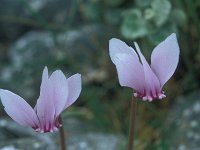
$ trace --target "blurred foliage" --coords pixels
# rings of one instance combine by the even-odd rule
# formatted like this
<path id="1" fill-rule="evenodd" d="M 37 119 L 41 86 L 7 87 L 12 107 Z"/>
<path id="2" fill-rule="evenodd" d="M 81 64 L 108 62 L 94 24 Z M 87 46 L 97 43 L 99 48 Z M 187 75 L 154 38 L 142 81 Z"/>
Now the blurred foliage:
<path id="1" fill-rule="evenodd" d="M 14 8 L 14 3 L 21 9 L 17 10 L 23 15 L 13 13 L 5 16 L 3 9 L 0 9 L 0 34 L 1 43 L 0 44 L 0 60 L 1 78 L 0 83 L 1 87 L 20 92 L 24 94 L 22 89 L 28 87 L 35 93 L 29 98 L 36 99 L 39 88 L 42 68 L 47 65 L 51 71 L 59 68 L 70 73 L 81 72 L 84 81 L 83 90 L 79 99 L 76 104 L 77 108 L 70 109 L 71 115 L 79 115 L 83 107 L 86 118 L 95 123 L 100 129 L 112 132 L 122 132 L 127 135 L 129 122 L 129 117 L 130 103 L 132 91 L 119 86 L 116 71 L 108 56 L 108 40 L 112 37 L 116 37 L 128 42 L 138 41 L 141 46 L 145 56 L 150 56 L 153 48 L 174 31 L 177 35 L 181 51 L 180 62 L 177 70 L 172 80 L 164 87 L 168 97 L 164 101 L 151 103 L 139 102 L 138 110 L 137 139 L 137 150 L 144 149 L 152 150 L 157 149 L 168 150 L 168 140 L 167 142 L 168 133 L 165 127 L 165 117 L 176 97 L 200 88 L 200 5 L 200 1 L 186 0 L 87 0 L 74 0 L 51 2 L 48 7 L 40 10 L 35 9 L 32 4 L 24 0 L 12 1 Z M 27 45 L 20 53 L 23 60 L 21 70 L 17 68 L 15 63 L 10 60 L 11 54 L 10 50 L 16 41 L 22 36 L 32 30 L 36 31 L 47 32 L 50 36 L 50 43 L 54 46 L 44 46 L 36 40 L 31 41 L 31 45 Z M 92 25 L 102 26 L 99 31 L 92 30 L 87 34 L 81 30 L 86 25 Z M 65 42 L 68 38 L 76 39 L 73 45 L 65 46 Z M 33 53 L 32 57 L 26 57 L 29 53 Z M 42 51 L 34 51 L 32 48 L 40 49 Z M 61 43 L 60 38 L 67 36 L 64 39 Z M 59 35 L 66 32 L 68 34 L 61 36 Z M 38 40 L 46 39 L 46 35 L 40 39 Z M 79 32 L 82 36 L 77 38 Z M 73 42 L 69 40 L 68 45 Z M 46 0 L 44 6 L 48 4 Z M 16 30 L 6 30 L 11 28 Z M 24 86 L 19 89 L 18 86 Z M 14 28 L 19 26 L 22 28 Z M 93 32 L 101 32 L 97 34 Z M 19 42 L 23 45 L 23 41 Z"/>

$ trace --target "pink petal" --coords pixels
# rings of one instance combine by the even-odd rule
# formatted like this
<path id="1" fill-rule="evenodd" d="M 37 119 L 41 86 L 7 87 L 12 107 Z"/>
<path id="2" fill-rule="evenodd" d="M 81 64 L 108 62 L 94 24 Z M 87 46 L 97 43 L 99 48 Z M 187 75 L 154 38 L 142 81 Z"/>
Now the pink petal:
<path id="1" fill-rule="evenodd" d="M 64 110 L 65 109 L 75 102 L 79 96 L 81 91 L 81 76 L 80 74 L 76 74 L 72 76 L 67 79 L 68 84 L 68 88 L 69 90 L 67 102 L 66 102 L 65 106 Z"/>
<path id="2" fill-rule="evenodd" d="M 147 95 L 151 95 L 150 91 L 151 93 L 152 91 L 153 96 L 156 97 L 158 96 L 156 94 L 161 91 L 160 84 L 158 79 L 154 73 L 153 72 L 145 58 L 141 52 L 141 51 L 137 43 L 136 42 L 134 43 L 137 51 L 141 60 L 143 67 L 145 80 L 146 86 L 145 85 L 147 92 L 146 90 Z"/>
<path id="3" fill-rule="evenodd" d="M 35 127 L 35 128 L 39 126 L 39 122 L 36 114 L 33 109 L 24 99 L 17 95 L 7 90 L 0 89 L 0 94 L 1 100 L 5 110 L 10 117 L 18 123 L 24 126 L 26 126 Z"/>
<path id="4" fill-rule="evenodd" d="M 58 71 L 53 72 L 49 79 L 51 82 L 53 86 L 53 97 L 55 108 L 55 116 L 58 116 L 63 110 L 67 101 L 68 95 L 68 85 L 67 80 L 65 76 L 61 70 L 56 70 Z"/>
<path id="5" fill-rule="evenodd" d="M 121 86 L 126 86 L 134 89 L 138 92 L 143 92 L 144 86 L 144 72 L 141 63 L 140 64 L 139 60 L 134 59 L 132 55 L 121 53 L 117 53 L 113 60 L 116 66 L 118 74 L 119 81 Z"/>
<path id="6" fill-rule="evenodd" d="M 43 128 L 47 129 L 51 128 L 49 127 L 54 121 L 55 109 L 54 98 L 53 100 L 54 93 L 53 86 L 51 82 L 48 78 L 48 71 L 46 66 L 43 72 L 41 85 L 40 90 L 40 95 L 37 101 L 36 108 L 37 114 L 39 118 L 41 125 L 42 126 L 39 128 L 45 129 Z"/>
<path id="7" fill-rule="evenodd" d="M 114 38 L 112 38 L 111 40 L 110 38 L 109 45 L 109 52 L 111 59 L 113 62 L 114 64 L 114 59 L 116 54 L 121 53 L 127 54 L 133 57 L 133 59 L 138 60 L 139 60 L 139 59 L 135 51 L 132 47 L 130 47 L 124 42 L 118 39 Z"/>
<path id="8" fill-rule="evenodd" d="M 153 51 L 151 57 L 151 67 L 152 69 L 159 79 L 162 87 L 167 81 L 168 81 L 175 71 L 176 68 L 178 63 L 180 50 L 177 42 L 176 35 L 177 34 L 173 33 L 157 46 Z"/>

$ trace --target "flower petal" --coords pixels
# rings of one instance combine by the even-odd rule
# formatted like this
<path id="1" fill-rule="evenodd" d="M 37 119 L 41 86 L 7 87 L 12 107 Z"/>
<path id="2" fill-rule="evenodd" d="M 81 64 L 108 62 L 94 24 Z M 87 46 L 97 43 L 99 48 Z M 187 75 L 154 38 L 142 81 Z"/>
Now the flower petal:
<path id="1" fill-rule="evenodd" d="M 175 71 L 176 68 L 178 63 L 180 50 L 177 42 L 176 35 L 177 34 L 173 33 L 157 46 L 155 48 L 152 53 L 151 58 L 151 67 L 152 69 L 159 79 L 162 87 L 167 81 L 168 81 Z"/>
<path id="2" fill-rule="evenodd" d="M 54 94 L 53 87 L 52 83 L 51 82 L 48 78 L 48 70 L 46 66 L 43 72 L 41 85 L 40 90 L 40 95 L 37 101 L 36 108 L 35 106 L 41 125 L 41 127 L 39 128 L 45 129 L 49 129 L 52 123 L 54 122 L 55 110 L 53 95 Z"/>
<path id="3" fill-rule="evenodd" d="M 114 64 L 114 61 L 113 61 L 115 57 L 116 54 L 121 53 L 127 54 L 133 57 L 133 59 L 138 60 L 139 60 L 139 59 L 135 51 L 132 47 L 130 47 L 124 42 L 118 39 L 114 38 L 112 38 L 111 40 L 110 38 L 109 45 L 109 53 L 112 61 Z"/>
<path id="4" fill-rule="evenodd" d="M 117 69 L 119 81 L 121 86 L 126 86 L 134 89 L 138 92 L 143 92 L 144 86 L 144 72 L 142 66 L 142 65 L 139 61 L 139 60 L 134 59 L 132 55 L 121 53 L 117 53 L 119 54 L 116 54 L 113 60 L 115 63 Z"/>
<path id="5" fill-rule="evenodd" d="M 141 60 L 143 67 L 145 80 L 146 86 L 145 86 L 147 91 L 146 92 L 147 95 L 151 95 L 150 91 L 151 93 L 152 91 L 153 96 L 156 97 L 157 95 L 155 94 L 161 91 L 161 89 L 160 84 L 158 79 L 154 73 L 153 72 L 145 58 L 141 52 L 141 51 L 137 43 L 135 42 L 134 41 L 135 46 Z"/>
<path id="6" fill-rule="evenodd" d="M 67 80 L 65 76 L 61 70 L 55 70 L 57 71 L 53 72 L 49 79 L 52 83 L 53 87 L 53 95 L 55 110 L 55 116 L 58 116 L 63 110 L 67 101 L 68 95 L 68 85 Z"/>
<path id="7" fill-rule="evenodd" d="M 39 121 L 36 114 L 33 109 L 24 99 L 17 95 L 7 90 L 0 89 L 0 94 L 1 100 L 5 110 L 10 117 L 18 123 L 24 126 L 36 127 L 39 126 Z"/>
<path id="8" fill-rule="evenodd" d="M 81 76 L 80 74 L 76 74 L 72 76 L 67 79 L 69 91 L 68 98 L 64 108 L 65 109 L 75 102 L 79 96 L 81 91 Z"/>

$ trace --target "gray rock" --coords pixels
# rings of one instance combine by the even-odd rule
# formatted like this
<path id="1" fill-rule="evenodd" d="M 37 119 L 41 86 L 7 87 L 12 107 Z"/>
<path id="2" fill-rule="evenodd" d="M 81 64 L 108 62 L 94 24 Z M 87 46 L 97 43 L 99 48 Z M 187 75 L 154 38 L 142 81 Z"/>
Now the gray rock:
<path id="1" fill-rule="evenodd" d="M 0 29 L 0 37 L 1 41 L 4 40 L 13 40 L 17 39 L 18 36 L 32 29 L 36 29 L 41 28 L 39 29 L 56 30 L 60 30 L 60 28 L 67 26 L 67 22 L 69 22 L 71 16 L 70 11 L 71 7 L 72 9 L 73 1 L 71 0 L 38 0 L 27 0 L 29 1 L 23 0 L 1 0 L 0 3 L 0 22 L 1 20 Z M 77 24 L 79 19 L 73 18 L 72 19 L 76 19 L 76 20 Z M 53 26 L 49 24 L 54 24 Z"/>
<path id="2" fill-rule="evenodd" d="M 48 63 L 48 60 L 59 61 L 66 59 L 76 59 L 74 60 L 68 60 L 77 63 L 84 63 L 96 65 L 99 63 L 96 58 L 95 55 L 101 56 L 100 45 L 100 40 L 103 40 L 104 34 L 102 34 L 103 27 L 95 25 L 86 25 L 76 30 L 71 30 L 63 33 L 57 34 L 56 38 L 47 32 L 32 31 L 27 33 L 17 40 L 12 46 L 9 51 L 11 60 L 13 65 L 13 69 L 20 70 L 26 65 L 30 65 L 36 63 L 44 63 L 42 64 Z"/>
<path id="3" fill-rule="evenodd" d="M 125 138 L 119 134 L 105 133 L 98 130 L 92 125 L 86 121 L 70 117 L 64 118 L 64 126 L 65 130 L 67 150 L 102 150 L 106 149 L 113 150 L 120 150 L 124 149 L 125 142 Z M 42 134 L 34 132 L 32 129 L 23 127 L 11 120 L 5 119 L 0 119 L 0 130 L 5 131 L 0 133 L 1 138 L 0 143 L 0 150 L 28 150 L 26 149 L 33 150 L 57 150 L 59 147 L 59 137 L 58 132 L 52 133 Z"/>
<path id="4" fill-rule="evenodd" d="M 91 133 L 82 134 L 78 134 L 71 137 L 67 143 L 68 145 L 68 149 L 71 150 L 107 150 L 105 149 L 114 150 L 120 150 L 124 149 L 125 141 L 123 136 L 119 135 L 109 134 L 103 133 L 99 133 L 89 132 Z"/>
<path id="5" fill-rule="evenodd" d="M 7 39 L 12 40 L 16 38 L 21 33 L 25 30 L 25 26 L 17 23 L 16 20 L 19 17 L 25 18 L 26 16 L 25 12 L 24 11 L 23 6 L 19 1 L 11 0 L 1 0 L 0 3 L 0 21 L 1 19 L 0 28 L 0 37 L 1 41 Z"/>
<path id="6" fill-rule="evenodd" d="M 0 74 L 0 81 L 6 85 L 3 87 L 9 89 L 25 98 L 26 100 L 33 99 L 35 104 L 37 98 L 39 86 L 41 78 L 42 71 L 45 66 L 49 67 L 50 72 L 55 69 L 62 69 L 67 76 L 69 76 L 77 72 L 81 73 L 85 73 L 87 78 L 85 81 L 90 81 L 97 78 L 106 78 L 106 73 L 100 69 L 101 64 L 104 63 L 103 57 L 104 53 L 99 49 L 103 49 L 99 46 L 104 46 L 106 42 L 103 41 L 105 34 L 101 32 L 104 29 L 100 26 L 94 25 L 87 25 L 75 30 L 71 30 L 63 33 L 59 33 L 56 37 L 52 37 L 51 33 L 46 32 L 36 31 L 32 31 L 25 34 L 20 38 L 10 47 L 9 52 L 10 65 L 2 66 Z"/>
<path id="7" fill-rule="evenodd" d="M 45 142 L 40 140 L 40 139 L 25 137 L 26 138 L 22 138 L 11 140 L 5 141 L 0 143 L 0 148 L 1 146 L 0 150 L 49 150 L 50 146 L 48 149 L 46 143 L 43 143 Z"/>
<path id="8" fill-rule="evenodd" d="M 170 150 L 199 150 L 200 148 L 200 98 L 200 91 L 197 91 L 187 96 L 179 98 L 176 102 L 170 113 L 169 117 L 167 120 L 166 128 L 168 129 L 168 133 L 170 134 L 167 140 L 169 140 L 170 146 Z"/>
<path id="9" fill-rule="evenodd" d="M 0 148 L 13 147 L 20 150 L 26 150 L 28 149 L 33 150 L 54 150 L 55 148 L 55 144 L 50 137 L 49 134 L 39 134 L 35 132 L 30 128 L 23 127 L 12 120 L 4 119 L 5 118 L 1 119 L 0 120 L 0 130 L 5 131 L 0 133 L 0 137 L 2 137 L 0 143 Z"/>

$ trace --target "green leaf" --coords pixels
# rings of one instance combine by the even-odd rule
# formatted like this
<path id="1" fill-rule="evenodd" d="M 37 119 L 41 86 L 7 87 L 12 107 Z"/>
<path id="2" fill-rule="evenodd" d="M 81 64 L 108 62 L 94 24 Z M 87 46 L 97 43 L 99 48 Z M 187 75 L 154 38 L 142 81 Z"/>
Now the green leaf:
<path id="1" fill-rule="evenodd" d="M 137 38 L 142 37 L 148 34 L 147 23 L 145 19 L 144 19 L 140 10 L 136 9 L 132 9 L 130 10 L 125 13 L 123 22 L 121 28 L 121 32 L 123 36 L 130 39 L 134 39 Z"/>
<path id="2" fill-rule="evenodd" d="M 149 41 L 153 44 L 156 45 L 160 43 L 162 41 L 168 36 L 172 33 L 175 32 L 176 34 L 177 30 L 175 26 L 176 25 L 166 24 L 165 24 L 165 25 L 157 29 L 149 35 L 148 36 Z"/>
<path id="3" fill-rule="evenodd" d="M 108 10 L 106 13 L 105 18 L 106 22 L 112 25 L 116 25 L 120 23 L 121 19 L 121 9 L 116 9 L 112 10 Z"/>
<path id="4" fill-rule="evenodd" d="M 155 14 L 155 12 L 153 11 L 154 10 L 149 8 L 145 10 L 144 13 L 144 17 L 146 20 L 150 20 L 153 19 L 153 18 Z"/>
<path id="5" fill-rule="evenodd" d="M 184 11 L 180 9 L 174 9 L 172 12 L 172 19 L 171 20 L 175 21 L 173 22 L 180 26 L 182 26 L 186 23 L 187 19 L 187 17 Z"/>
<path id="6" fill-rule="evenodd" d="M 123 3 L 124 0 L 104 0 L 104 4 L 105 2 L 108 6 L 115 7 L 116 7 Z"/>
<path id="7" fill-rule="evenodd" d="M 151 1 L 149 0 L 136 0 L 136 2 L 137 6 L 142 8 L 149 7 L 151 3 Z"/>
<path id="8" fill-rule="evenodd" d="M 100 20 L 101 9 L 101 5 L 100 7 L 99 3 L 95 2 L 91 2 L 84 4 L 83 10 L 83 14 L 86 18 L 87 19 L 91 21 L 96 21 Z"/>
<path id="9" fill-rule="evenodd" d="M 171 3 L 167 0 L 154 0 L 151 5 L 154 12 L 154 19 L 156 26 L 160 26 L 164 24 L 167 20 L 169 16 L 171 9 Z"/>

